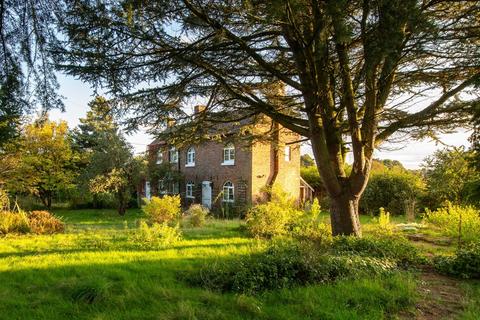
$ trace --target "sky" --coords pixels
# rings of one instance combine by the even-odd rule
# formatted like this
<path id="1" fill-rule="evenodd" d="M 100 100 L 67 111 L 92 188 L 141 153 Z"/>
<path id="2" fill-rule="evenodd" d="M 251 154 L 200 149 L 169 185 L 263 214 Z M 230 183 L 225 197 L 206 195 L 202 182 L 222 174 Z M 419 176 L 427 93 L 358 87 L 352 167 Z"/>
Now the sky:
<path id="1" fill-rule="evenodd" d="M 376 150 L 374 157 L 380 159 L 388 159 L 399 160 L 406 168 L 413 169 L 418 169 L 426 157 L 432 155 L 437 149 L 441 149 L 447 146 L 469 146 L 468 138 L 470 133 L 460 129 L 457 133 L 441 136 L 442 144 L 427 140 L 419 141 L 410 141 L 389 146 L 383 150 Z M 59 75 L 58 80 L 60 84 L 60 94 L 65 97 L 65 113 L 55 109 L 49 113 L 52 120 L 66 120 L 71 129 L 79 124 L 79 119 L 85 117 L 88 107 L 88 102 L 93 99 L 93 90 L 89 85 L 84 83 L 69 76 Z M 147 146 L 153 138 L 143 131 L 132 133 L 127 133 L 127 139 L 134 148 L 136 153 L 140 153 L 145 151 Z M 311 148 L 307 145 L 303 145 L 301 152 L 311 154 Z"/>

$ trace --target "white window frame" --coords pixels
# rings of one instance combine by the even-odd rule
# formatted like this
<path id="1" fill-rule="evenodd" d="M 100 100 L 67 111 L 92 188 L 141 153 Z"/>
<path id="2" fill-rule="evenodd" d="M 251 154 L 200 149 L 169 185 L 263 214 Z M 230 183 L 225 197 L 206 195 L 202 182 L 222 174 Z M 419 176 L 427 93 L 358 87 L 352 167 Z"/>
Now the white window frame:
<path id="1" fill-rule="evenodd" d="M 157 157 L 156 164 L 162 164 L 164 159 L 164 156 L 162 148 L 161 150 L 160 148 L 157 152 Z"/>
<path id="2" fill-rule="evenodd" d="M 179 154 L 177 149 L 175 147 L 171 147 L 169 150 L 169 159 L 170 163 L 178 163 Z"/>
<path id="3" fill-rule="evenodd" d="M 287 145 L 286 145 L 284 149 L 284 157 L 285 161 L 290 162 L 291 160 L 291 146 Z"/>
<path id="4" fill-rule="evenodd" d="M 234 184 L 230 181 L 226 181 L 223 185 L 223 197 L 222 195 L 223 202 L 229 203 L 233 203 L 235 198 L 234 197 Z"/>
<path id="5" fill-rule="evenodd" d="M 229 143 L 223 147 L 223 160 L 222 165 L 234 165 L 235 163 L 235 155 L 236 157 L 235 151 L 235 147 L 233 143 Z"/>
<path id="6" fill-rule="evenodd" d="M 186 162 L 185 167 L 193 167 L 195 166 L 196 154 L 194 147 L 189 147 L 186 154 Z"/>
<path id="7" fill-rule="evenodd" d="M 186 185 L 186 198 L 190 198 L 195 199 L 194 192 L 193 192 L 195 184 L 191 181 L 189 181 Z"/>

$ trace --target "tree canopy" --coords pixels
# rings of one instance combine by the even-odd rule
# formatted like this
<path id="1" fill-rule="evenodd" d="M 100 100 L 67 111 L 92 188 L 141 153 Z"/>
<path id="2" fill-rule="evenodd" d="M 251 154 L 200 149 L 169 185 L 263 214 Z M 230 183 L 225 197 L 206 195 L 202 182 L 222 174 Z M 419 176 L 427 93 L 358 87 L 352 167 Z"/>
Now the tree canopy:
<path id="1" fill-rule="evenodd" d="M 57 92 L 58 87 L 52 55 L 49 51 L 50 46 L 56 41 L 57 33 L 55 26 L 56 20 L 55 14 L 62 10 L 60 1 L 40 0 L 27 0 L 23 1 L 11 0 L 0 0 L 0 145 L 17 135 L 22 118 L 26 113 L 39 106 L 46 110 L 53 108 L 63 108 L 63 102 Z"/>
<path id="2" fill-rule="evenodd" d="M 386 141 L 400 138 L 419 138 L 453 130 L 468 123 L 471 106 L 478 100 L 478 93 L 473 89 L 480 79 L 479 6 L 478 1 L 402 0 L 325 1 L 307 0 L 238 1 L 115 1 L 103 2 L 84 0 L 75 2 L 62 17 L 60 28 L 66 39 L 55 51 L 60 69 L 98 86 L 104 86 L 114 98 L 118 110 L 129 116 L 131 126 L 146 125 L 158 133 L 167 119 L 178 119 L 176 137 L 182 139 L 208 135 L 209 128 L 222 122 L 238 122 L 248 117 L 263 115 L 310 140 L 318 169 L 332 202 L 332 226 L 334 234 L 361 234 L 358 216 L 358 202 L 366 186 L 375 149 Z M 193 101 L 203 100 L 207 107 L 194 116 L 186 107 Z M 354 153 L 351 173 L 344 170 L 347 151 Z"/>
<path id="3" fill-rule="evenodd" d="M 7 145 L 6 159 L 15 159 L 15 165 L 13 165 L 6 181 L 7 190 L 20 193 L 28 193 L 38 197 L 47 208 L 50 208 L 54 197 L 58 192 L 70 189 L 75 186 L 74 181 L 76 175 L 76 163 L 79 155 L 72 150 L 68 136 L 68 128 L 67 123 L 63 121 L 57 122 L 51 121 L 46 118 L 42 118 L 25 126 L 19 139 Z"/>

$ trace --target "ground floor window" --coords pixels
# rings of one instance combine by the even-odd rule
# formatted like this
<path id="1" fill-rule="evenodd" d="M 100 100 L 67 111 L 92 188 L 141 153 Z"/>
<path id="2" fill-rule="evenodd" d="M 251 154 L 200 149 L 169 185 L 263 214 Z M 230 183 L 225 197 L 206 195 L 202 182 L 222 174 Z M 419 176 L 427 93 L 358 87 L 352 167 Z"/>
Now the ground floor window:
<path id="1" fill-rule="evenodd" d="M 170 193 L 173 194 L 179 194 L 179 182 L 177 181 L 172 181 L 170 184 Z"/>
<path id="2" fill-rule="evenodd" d="M 223 185 L 223 201 L 226 202 L 234 202 L 234 186 L 232 182 L 228 181 Z"/>
<path id="3" fill-rule="evenodd" d="M 190 181 L 186 184 L 186 197 L 189 198 L 194 198 L 194 194 L 193 191 L 194 187 L 194 183 Z"/>

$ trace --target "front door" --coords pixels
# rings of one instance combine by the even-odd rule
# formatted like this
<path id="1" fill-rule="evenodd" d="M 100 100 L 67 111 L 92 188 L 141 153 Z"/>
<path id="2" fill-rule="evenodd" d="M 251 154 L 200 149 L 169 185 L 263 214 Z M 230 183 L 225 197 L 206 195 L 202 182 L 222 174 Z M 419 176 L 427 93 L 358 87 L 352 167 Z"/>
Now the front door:
<path id="1" fill-rule="evenodd" d="M 150 183 L 151 182 L 147 181 L 145 183 L 145 197 L 148 199 L 152 198 L 151 197 L 151 188 Z"/>
<path id="2" fill-rule="evenodd" d="M 202 205 L 207 208 L 211 209 L 212 195 L 212 191 L 211 182 L 209 181 L 203 181 L 202 184 Z"/>

